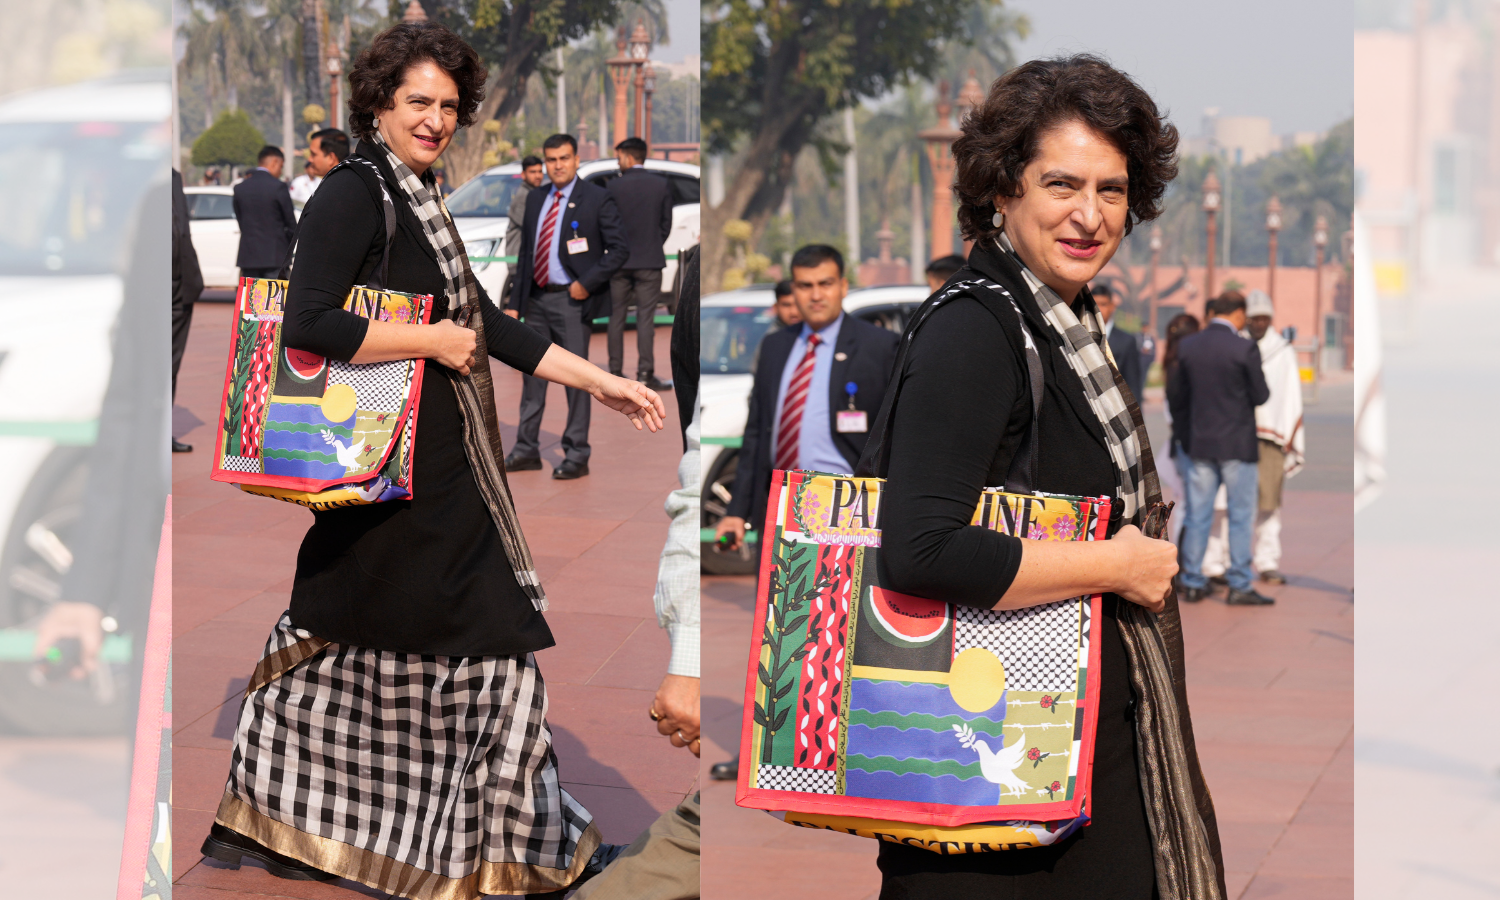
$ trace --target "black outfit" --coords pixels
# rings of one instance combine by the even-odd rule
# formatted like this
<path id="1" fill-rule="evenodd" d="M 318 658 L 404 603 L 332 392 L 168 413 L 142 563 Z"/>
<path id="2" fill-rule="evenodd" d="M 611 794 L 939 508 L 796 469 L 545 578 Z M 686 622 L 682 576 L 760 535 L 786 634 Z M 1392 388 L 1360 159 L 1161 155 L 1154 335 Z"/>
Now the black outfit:
<path id="1" fill-rule="evenodd" d="M 800 324 L 766 335 L 759 345 L 760 360 L 754 378 L 734 489 L 725 515 L 744 518 L 750 526 L 758 528 L 764 518 L 773 464 L 772 436 L 780 411 L 776 405 L 783 372 L 798 336 L 803 330 Z M 872 422 L 884 399 L 900 338 L 892 332 L 846 314 L 837 338 L 829 382 L 829 428 L 836 448 L 854 470 L 870 433 L 838 433 L 834 412 L 850 408 L 845 386 L 852 381 L 857 385 L 853 408 L 866 411 L 868 421 Z"/>
<path id="2" fill-rule="evenodd" d="M 671 231 L 673 204 L 668 180 L 639 166 L 626 169 L 606 187 L 617 202 L 628 253 L 624 267 L 612 276 L 610 286 L 612 303 L 607 335 L 610 372 L 623 374 L 623 350 L 627 308 L 633 299 L 636 309 L 636 330 L 638 350 L 637 379 L 644 381 L 654 374 L 654 310 L 661 297 L 662 277 L 666 262 L 663 246 Z"/>
<path id="3" fill-rule="evenodd" d="M 680 258 L 681 286 L 678 305 L 670 340 L 670 363 L 681 425 L 683 431 L 684 453 L 688 449 L 686 432 L 698 407 L 698 393 L 700 381 L 700 245 L 695 244 L 683 251 Z"/>
<path id="4" fill-rule="evenodd" d="M 414 448 L 413 499 L 317 512 L 299 552 L 290 610 L 293 624 L 331 641 L 396 652 L 460 656 L 489 656 L 526 653 L 555 645 L 546 621 L 521 590 L 492 517 L 480 495 L 464 449 L 461 416 L 448 367 L 427 360 Z M 383 207 L 374 173 L 360 163 L 332 171 L 304 210 L 297 260 L 290 279 L 283 334 L 285 345 L 348 361 L 364 341 L 369 321 L 340 309 L 352 284 L 367 284 L 379 266 L 386 236 Z M 378 165 L 394 200 L 398 223 L 389 251 L 388 288 L 434 295 L 433 322 L 447 310 L 446 281 L 430 242 L 392 175 L 383 153 L 355 152 Z M 528 374 L 534 370 L 550 343 L 503 313 L 481 296 L 488 354 Z"/>
<path id="5" fill-rule="evenodd" d="M 969 525 L 983 486 L 1003 485 L 1013 456 L 1027 431 L 1031 410 L 1021 328 L 1007 302 L 998 319 L 978 299 L 958 297 L 935 310 L 915 335 L 895 410 L 881 516 L 883 530 L 880 575 L 893 590 L 991 609 L 1012 583 L 1021 561 L 1021 539 Z M 883 898 L 1003 897 L 1150 900 L 1155 890 L 1154 863 L 1136 761 L 1132 689 L 1117 617 L 1121 599 L 1110 593 L 1103 602 L 1100 703 L 1089 823 L 1075 835 L 1051 847 L 951 856 L 882 841 L 879 851 Z M 1062 354 L 1062 338 L 1039 314 L 1017 266 L 1001 254 L 978 245 L 957 280 L 977 275 L 1004 284 L 1020 304 L 1042 360 L 1045 388 L 1039 416 L 1039 449 L 1034 490 L 1078 495 L 1116 495 L 1117 478 L 1099 420 L 1089 406 L 1082 385 Z"/>
<path id="6" fill-rule="evenodd" d="M 1168 393 L 1175 434 L 1189 457 L 1204 460 L 1257 462 L 1260 456 L 1253 409 L 1270 399 L 1257 343 L 1239 335 L 1224 322 L 1211 321 L 1203 330 L 1183 338 L 1178 344 L 1176 364 L 1172 373 Z"/>
<path id="7" fill-rule="evenodd" d="M 284 267 L 297 225 L 288 186 L 263 169 L 258 168 L 251 171 L 244 180 L 234 186 L 232 206 L 240 229 L 240 237 L 236 264 L 244 277 L 277 277 Z"/>
<path id="8" fill-rule="evenodd" d="M 1108 344 L 1116 365 L 1135 399 L 1139 404 L 1144 386 L 1145 374 L 1139 336 L 1133 332 L 1126 331 L 1117 326 L 1111 329 L 1108 339 Z"/>
<path id="9" fill-rule="evenodd" d="M 516 310 L 535 333 L 587 359 L 591 320 L 601 314 L 608 302 L 610 277 L 624 264 L 626 253 L 617 206 L 609 192 L 576 177 L 569 198 L 556 223 L 559 259 L 564 270 L 590 293 L 588 300 L 577 301 L 568 294 L 568 283 L 537 286 L 534 277 L 536 244 L 545 204 L 553 203 L 554 185 L 533 190 L 528 193 L 518 261 L 508 308 Z M 545 404 L 548 381 L 528 376 L 524 379 L 517 434 L 511 455 L 520 458 L 537 458 L 540 450 L 540 428 Z M 566 387 L 568 414 L 562 442 L 566 463 L 585 466 L 592 451 L 588 442 L 591 396 L 584 390 Z M 577 254 L 568 252 L 567 242 L 576 237 L 586 239 L 588 248 Z"/>
<path id="10" fill-rule="evenodd" d="M 194 305 L 204 290 L 204 282 L 190 232 L 190 218 L 180 173 L 174 169 L 172 175 L 172 392 L 174 399 L 178 374 L 188 338 Z"/>

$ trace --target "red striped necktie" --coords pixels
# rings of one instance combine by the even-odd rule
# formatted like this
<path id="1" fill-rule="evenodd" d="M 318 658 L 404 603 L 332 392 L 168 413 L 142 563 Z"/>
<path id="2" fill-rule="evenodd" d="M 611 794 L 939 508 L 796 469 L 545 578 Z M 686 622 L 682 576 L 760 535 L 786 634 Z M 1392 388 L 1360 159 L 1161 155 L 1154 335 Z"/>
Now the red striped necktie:
<path id="1" fill-rule="evenodd" d="M 773 468 L 784 470 L 795 469 L 799 454 L 800 431 L 806 399 L 814 371 L 816 350 L 822 340 L 814 333 L 808 337 L 806 352 L 793 374 L 783 401 L 780 416 Z"/>
<path id="2" fill-rule="evenodd" d="M 545 218 L 537 241 L 534 265 L 534 280 L 539 287 L 546 287 L 549 283 L 550 253 L 556 232 L 562 196 L 561 191 L 554 191 L 554 201 Z"/>

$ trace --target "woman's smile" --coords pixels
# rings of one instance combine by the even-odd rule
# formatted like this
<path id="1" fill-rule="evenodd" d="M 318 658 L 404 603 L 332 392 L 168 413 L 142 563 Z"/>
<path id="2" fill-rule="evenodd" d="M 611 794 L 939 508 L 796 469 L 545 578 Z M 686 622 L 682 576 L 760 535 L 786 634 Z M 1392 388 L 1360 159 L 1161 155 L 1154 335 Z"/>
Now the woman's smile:
<path id="1" fill-rule="evenodd" d="M 1098 252 L 1102 245 L 1102 241 L 1085 239 L 1059 239 L 1058 242 L 1066 254 L 1078 259 L 1092 259 Z"/>

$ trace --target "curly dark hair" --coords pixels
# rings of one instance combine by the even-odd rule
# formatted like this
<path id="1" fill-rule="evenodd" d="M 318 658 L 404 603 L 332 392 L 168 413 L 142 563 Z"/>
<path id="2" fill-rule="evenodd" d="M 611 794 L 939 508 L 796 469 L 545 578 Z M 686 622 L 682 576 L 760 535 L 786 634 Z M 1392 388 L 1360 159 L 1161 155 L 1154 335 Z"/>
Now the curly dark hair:
<path id="1" fill-rule="evenodd" d="M 1093 54 L 1076 55 L 1027 62 L 995 80 L 984 103 L 963 119 L 961 136 L 952 146 L 956 164 L 955 191 L 959 199 L 958 219 L 965 239 L 979 241 L 999 234 L 992 221 L 996 195 L 1021 196 L 1023 171 L 1037 154 L 1041 137 L 1054 127 L 1078 120 L 1108 138 L 1126 156 L 1128 173 L 1126 235 L 1137 221 L 1149 221 L 1160 215 L 1162 195 L 1176 175 L 1177 128 L 1164 119 L 1153 99 L 1127 75 Z"/>
<path id="2" fill-rule="evenodd" d="M 374 121 L 379 112 L 392 108 L 396 92 L 404 81 L 407 70 L 420 62 L 430 61 L 446 71 L 455 81 L 459 89 L 458 128 L 473 124 L 484 93 L 487 70 L 476 52 L 459 36 L 441 24 L 430 22 L 400 23 L 381 33 L 360 53 L 350 71 L 349 129 L 359 139 L 370 139 L 375 131 Z"/>

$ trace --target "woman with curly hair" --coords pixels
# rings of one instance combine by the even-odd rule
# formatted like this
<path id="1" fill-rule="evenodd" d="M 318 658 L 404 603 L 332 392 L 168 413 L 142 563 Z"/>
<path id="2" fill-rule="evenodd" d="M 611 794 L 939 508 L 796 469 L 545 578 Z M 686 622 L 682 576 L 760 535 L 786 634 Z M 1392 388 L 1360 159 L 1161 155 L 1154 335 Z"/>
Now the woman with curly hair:
<path id="1" fill-rule="evenodd" d="M 885 441 L 872 439 L 860 470 L 888 478 L 882 495 L 880 577 L 893 590 L 985 609 L 1020 609 L 1094 593 L 1104 594 L 1099 710 L 1091 796 L 1085 798 L 1088 824 L 1050 846 L 944 856 L 900 843 L 881 843 L 882 898 L 974 897 L 1204 900 L 1222 895 L 1215 825 L 1194 750 L 1181 679 L 1181 638 L 1172 586 L 1177 551 L 1160 533 L 1159 489 L 1140 412 L 1111 359 L 1096 306 L 1087 288 L 1137 222 L 1156 218 L 1166 187 L 1175 176 L 1176 130 L 1132 79 L 1095 56 L 1080 55 L 1025 63 L 997 80 L 953 146 L 961 227 L 974 244 L 966 266 L 920 308 L 907 329 L 883 420 L 890 422 Z M 1109 541 L 1049 542 L 1024 540 L 970 524 L 983 487 L 1000 485 L 1061 494 L 1112 497 Z"/>
<path id="2" fill-rule="evenodd" d="M 479 109 L 486 72 L 472 48 L 440 24 L 399 24 L 378 36 L 351 69 L 350 127 L 359 142 L 346 160 L 327 175 L 301 220 L 284 317 L 285 345 L 352 363 L 426 357 L 411 500 L 317 511 L 299 550 L 289 609 L 276 625 L 248 687 L 236 734 L 228 784 L 202 853 L 233 865 L 250 855 L 279 877 L 312 880 L 346 877 L 398 896 L 428 900 L 562 891 L 602 869 L 619 850 L 602 844 L 588 812 L 561 788 L 546 718 L 547 696 L 533 654 L 555 643 L 544 616 L 545 602 L 505 479 L 488 357 L 530 374 L 580 390 L 656 432 L 665 408 L 654 391 L 601 370 L 498 311 L 472 274 L 464 248 L 433 179 L 432 165 Z M 367 320 L 341 309 L 352 286 L 363 284 L 435 297 L 432 325 L 405 325 Z"/>

